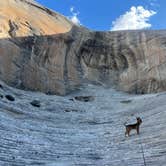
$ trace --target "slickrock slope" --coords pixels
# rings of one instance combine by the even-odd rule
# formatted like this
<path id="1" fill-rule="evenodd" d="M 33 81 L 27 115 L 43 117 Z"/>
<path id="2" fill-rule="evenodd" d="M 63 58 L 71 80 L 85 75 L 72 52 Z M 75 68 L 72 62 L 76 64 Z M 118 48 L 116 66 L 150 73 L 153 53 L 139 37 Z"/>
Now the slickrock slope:
<path id="1" fill-rule="evenodd" d="M 109 86 L 132 93 L 144 93 L 157 92 L 166 90 L 166 31 L 129 31 L 107 32 L 94 32 L 82 27 L 75 26 L 66 18 L 43 7 L 31 0 L 0 0 L 0 80 L 5 81 L 0 83 L 0 166 L 36 166 L 40 165 L 53 166 L 159 166 L 165 166 L 166 146 L 166 133 L 165 129 L 166 109 L 166 93 L 162 93 L 145 95 L 126 94 L 107 87 Z M 139 136 L 132 132 L 131 138 L 125 138 L 124 133 L 124 122 L 135 122 L 136 116 L 140 116 L 143 120 L 141 127 Z M 25 91 L 10 87 L 7 85 L 28 90 L 32 90 L 41 91 L 50 94 L 54 93 L 63 95 L 77 88 L 80 90 L 63 97 L 35 92 Z M 101 84 L 106 87 L 88 84 L 90 82 Z"/>
<path id="2" fill-rule="evenodd" d="M 25 89 L 36 90 L 51 94 L 54 93 L 64 95 L 82 84 L 86 80 L 110 86 L 114 86 L 118 89 L 133 93 L 145 93 L 158 92 L 166 90 L 166 31 L 129 31 L 107 32 L 93 32 L 81 27 L 76 26 L 64 17 L 45 8 L 37 4 L 33 1 L 19 0 L 6 0 L 4 1 L 0 1 L 0 79 L 15 87 Z"/>
<path id="3" fill-rule="evenodd" d="M 119 92 L 112 89 L 105 89 L 100 86 L 85 85 L 80 92 L 64 97 L 46 95 L 41 93 L 29 92 L 11 88 L 2 83 L 4 89 L 0 88 L 0 93 L 2 98 L 0 98 L 0 165 L 3 166 L 52 166 L 165 166 L 166 157 L 166 132 L 165 128 L 166 114 L 166 93 L 145 95 L 130 95 Z M 125 129 L 123 125 L 126 121 L 131 123 L 135 122 L 135 116 L 141 116 L 143 122 L 140 128 L 140 134 L 138 137 L 133 130 L 129 138 L 124 136 Z M 76 96 L 86 96 L 93 96 L 95 101 L 85 102 L 68 100 Z M 30 104 L 34 100 L 40 102 L 40 107 L 35 107 Z M 6 94 L 14 97 L 15 101 L 11 101 L 6 98 Z"/>

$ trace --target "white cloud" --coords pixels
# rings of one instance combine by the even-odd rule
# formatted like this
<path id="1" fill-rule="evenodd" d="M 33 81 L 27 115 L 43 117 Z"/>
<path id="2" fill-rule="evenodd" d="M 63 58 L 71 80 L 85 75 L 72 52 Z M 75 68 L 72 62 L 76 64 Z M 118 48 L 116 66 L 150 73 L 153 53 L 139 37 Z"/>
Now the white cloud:
<path id="1" fill-rule="evenodd" d="M 79 25 L 81 24 L 79 19 L 78 19 L 77 15 L 73 15 L 70 19 L 74 24 Z"/>
<path id="2" fill-rule="evenodd" d="M 69 16 L 69 18 L 73 23 L 77 25 L 81 25 L 81 23 L 78 17 L 79 13 L 80 12 L 76 12 L 73 10 L 75 10 L 73 6 L 72 8 L 71 6 L 70 11 L 72 14 L 72 16 Z"/>
<path id="3" fill-rule="evenodd" d="M 150 28 L 152 25 L 149 23 L 148 22 L 151 16 L 155 15 L 156 13 L 156 12 L 152 10 L 147 10 L 143 8 L 145 7 L 139 6 L 138 7 L 132 6 L 129 11 L 128 11 L 123 15 L 122 15 L 114 21 L 113 20 L 111 29 L 112 31 L 119 30 L 128 30 L 143 29 Z"/>
<path id="4" fill-rule="evenodd" d="M 73 5 L 70 9 L 70 12 L 73 13 L 74 12 L 74 8 Z"/>

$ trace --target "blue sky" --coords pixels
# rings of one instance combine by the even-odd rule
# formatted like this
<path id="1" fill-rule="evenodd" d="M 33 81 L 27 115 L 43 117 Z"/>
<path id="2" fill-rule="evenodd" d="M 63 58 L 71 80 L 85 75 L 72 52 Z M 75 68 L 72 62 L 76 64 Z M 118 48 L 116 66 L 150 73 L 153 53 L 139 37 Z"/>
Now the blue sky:
<path id="1" fill-rule="evenodd" d="M 73 20 L 75 22 L 94 30 L 110 30 L 131 29 L 142 29 L 146 28 L 155 29 L 166 29 L 166 0 L 36 0 L 41 4 L 66 16 Z"/>

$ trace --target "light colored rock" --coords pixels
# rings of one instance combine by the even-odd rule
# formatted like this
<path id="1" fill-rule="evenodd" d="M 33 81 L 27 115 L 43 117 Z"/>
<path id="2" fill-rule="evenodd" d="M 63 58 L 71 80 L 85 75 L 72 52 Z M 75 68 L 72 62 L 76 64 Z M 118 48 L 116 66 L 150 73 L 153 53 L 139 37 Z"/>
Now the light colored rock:
<path id="1" fill-rule="evenodd" d="M 145 95 L 129 95 L 109 88 L 105 89 L 101 86 L 87 85 L 80 90 L 79 92 L 63 97 L 53 95 L 49 96 L 41 93 L 32 92 L 28 92 L 12 88 L 2 84 L 4 89 L 0 89 L 0 94 L 4 95 L 9 94 L 15 97 L 15 101 L 10 101 L 5 98 L 0 99 L 0 166 L 11 166 L 15 165 L 20 166 L 44 165 L 49 166 L 81 166 L 85 165 L 98 166 L 146 166 L 165 166 L 166 144 L 166 132 L 165 127 L 166 111 L 166 93 Z M 140 135 L 138 136 L 134 130 L 129 138 L 124 136 L 125 131 L 124 122 L 132 123 L 136 121 L 137 116 L 141 117 L 143 121 L 140 127 Z M 80 101 L 71 101 L 70 99 L 76 96 L 87 96 L 95 96 L 94 101 L 85 103 Z M 32 100 L 36 100 L 40 101 L 40 107 L 35 107 L 30 104 Z M 132 101 L 130 102 L 121 102 L 123 101 Z M 145 159 L 143 159 L 143 154 Z"/>

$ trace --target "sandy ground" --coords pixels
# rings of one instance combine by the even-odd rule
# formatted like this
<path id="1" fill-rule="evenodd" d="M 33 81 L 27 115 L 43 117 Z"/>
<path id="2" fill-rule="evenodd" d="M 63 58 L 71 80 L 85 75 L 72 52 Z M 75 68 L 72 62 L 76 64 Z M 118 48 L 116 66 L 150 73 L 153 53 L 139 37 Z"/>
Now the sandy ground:
<path id="1" fill-rule="evenodd" d="M 94 85 L 86 85 L 77 92 L 71 94 L 65 97 L 53 96 L 49 96 L 42 93 L 21 91 L 7 86 L 1 82 L 3 88 L 0 88 L 0 94 L 4 96 L 0 100 L 0 166 L 23 166 L 27 165 L 34 166 L 42 165 L 51 166 L 165 166 L 166 160 L 166 93 L 153 94 L 147 95 L 131 95 Z M 141 117 L 143 121 L 140 130 L 140 135 L 137 135 L 135 131 L 132 132 L 130 137 L 125 137 L 124 133 L 125 131 L 124 122 L 134 123 L 137 116 Z M 76 96 L 94 96 L 94 101 L 86 102 L 68 100 Z M 41 104 L 40 108 L 34 107 L 29 103 L 33 100 L 39 100 Z M 9 101 L 4 97 L 8 94 L 12 95 L 16 101 Z"/>

